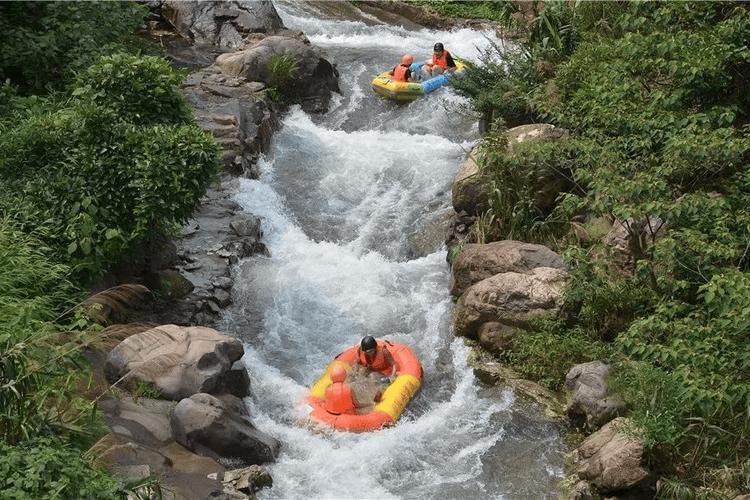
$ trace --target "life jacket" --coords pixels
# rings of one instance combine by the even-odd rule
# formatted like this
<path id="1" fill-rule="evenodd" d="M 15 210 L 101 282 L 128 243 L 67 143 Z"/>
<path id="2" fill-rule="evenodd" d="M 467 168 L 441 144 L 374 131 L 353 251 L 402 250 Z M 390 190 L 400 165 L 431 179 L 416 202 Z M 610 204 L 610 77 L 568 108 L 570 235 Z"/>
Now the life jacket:
<path id="1" fill-rule="evenodd" d="M 392 369 L 392 365 L 389 364 L 385 357 L 384 351 L 386 348 L 387 342 L 378 340 L 377 345 L 376 353 L 372 363 L 368 365 L 365 353 L 358 347 L 358 361 L 361 366 L 368 368 L 373 371 L 383 372 Z"/>
<path id="2" fill-rule="evenodd" d="M 325 407 L 328 412 L 335 415 L 346 414 L 356 414 L 356 407 L 353 398 L 352 390 L 349 386 L 342 382 L 337 382 L 332 384 L 326 389 L 325 396 Z"/>
<path id="3" fill-rule="evenodd" d="M 401 64 L 400 64 L 394 68 L 393 73 L 393 80 L 398 81 L 407 82 L 406 73 L 410 66 Z"/>
<path id="4" fill-rule="evenodd" d="M 448 69 L 448 64 L 447 59 L 449 52 L 444 49 L 442 53 L 441 57 L 437 57 L 433 52 L 432 60 L 432 64 L 439 66 L 444 69 Z"/>

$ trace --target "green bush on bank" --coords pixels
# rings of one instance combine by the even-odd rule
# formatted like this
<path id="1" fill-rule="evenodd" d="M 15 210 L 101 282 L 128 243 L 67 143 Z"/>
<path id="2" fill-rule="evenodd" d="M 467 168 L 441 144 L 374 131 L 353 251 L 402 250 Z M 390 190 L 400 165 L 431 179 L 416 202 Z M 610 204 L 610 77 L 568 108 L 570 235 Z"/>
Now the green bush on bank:
<path id="1" fill-rule="evenodd" d="M 0 208 L 28 232 L 42 231 L 44 241 L 55 250 L 61 260 L 71 263 L 82 278 L 91 277 L 119 258 L 133 243 L 157 238 L 189 217 L 218 171 L 218 150 L 212 138 L 197 127 L 176 85 L 183 77 L 163 60 L 152 57 L 115 55 L 104 57 L 80 76 L 72 87 L 72 99 L 16 115 L 0 124 L 0 187 L 8 194 L 0 202 Z"/>
<path id="2" fill-rule="evenodd" d="M 560 319 L 538 325 L 526 346 L 521 343 L 505 358 L 528 375 L 552 387 L 560 386 L 559 378 L 572 363 L 605 355 L 616 364 L 613 382 L 629 404 L 634 420 L 646 427 L 649 461 L 669 479 L 664 495 L 679 495 L 699 491 L 712 495 L 749 491 L 750 426 L 747 416 L 750 405 L 750 344 L 747 339 L 750 223 L 750 96 L 745 87 L 750 74 L 750 8 L 738 3 L 611 3 L 593 18 L 591 3 L 545 2 L 548 41 L 540 40 L 533 23 L 505 61 L 470 69 L 464 80 L 456 80 L 459 91 L 470 97 L 476 109 L 502 123 L 545 121 L 570 130 L 569 140 L 522 145 L 511 154 L 499 147 L 483 154 L 482 172 L 488 183 L 490 231 L 496 238 L 521 237 L 563 249 L 572 274 Z M 594 233 L 595 221 L 626 221 L 631 261 L 624 267 Z M 574 43 L 550 43 L 565 36 Z M 557 177 L 571 181 L 564 186 Z"/>
<path id="3" fill-rule="evenodd" d="M 2 498 L 123 498 L 124 488 L 92 462 L 85 452 L 105 431 L 94 403 L 83 396 L 89 385 L 88 367 L 81 350 L 98 342 L 97 327 L 68 309 L 80 300 L 88 280 L 104 272 L 135 245 L 159 238 L 189 217 L 218 171 L 218 150 L 212 138 L 197 127 L 179 88 L 184 74 L 171 68 L 165 60 L 123 53 L 132 45 L 128 39 L 142 22 L 145 8 L 133 3 L 7 2 L 0 4 L 0 118 L 0 283 L 0 488 Z"/>

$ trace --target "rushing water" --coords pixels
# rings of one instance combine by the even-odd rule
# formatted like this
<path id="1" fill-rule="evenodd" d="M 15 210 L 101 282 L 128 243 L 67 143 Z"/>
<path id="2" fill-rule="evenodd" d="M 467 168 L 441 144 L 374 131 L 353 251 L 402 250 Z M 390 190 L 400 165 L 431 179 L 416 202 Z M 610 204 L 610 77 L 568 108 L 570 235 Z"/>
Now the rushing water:
<path id="1" fill-rule="evenodd" d="M 561 473 L 561 443 L 558 429 L 503 388 L 481 388 L 466 363 L 468 350 L 450 331 L 451 300 L 448 293 L 448 272 L 439 229 L 449 210 L 451 181 L 468 148 L 478 138 L 475 124 L 451 111 L 461 100 L 448 88 L 406 106 L 379 99 L 368 87 L 373 76 L 396 63 L 407 49 L 419 59 L 429 57 L 434 41 L 442 41 L 453 54 L 471 58 L 491 42 L 481 33 L 464 29 L 452 32 L 416 31 L 380 24 L 365 16 L 358 20 L 334 18 L 305 3 L 276 4 L 287 26 L 304 31 L 315 45 L 324 48 L 341 73 L 342 92 L 326 115 L 312 117 L 295 108 L 286 116 L 261 167 L 260 181 L 243 180 L 237 199 L 246 211 L 263 217 L 265 240 L 272 256 L 247 259 L 236 269 L 235 305 L 225 314 L 223 328 L 244 340 L 254 396 L 247 401 L 256 426 L 283 442 L 281 457 L 270 467 L 275 486 L 261 493 L 262 498 L 552 498 Z M 297 424 L 305 394 L 331 357 L 368 334 L 411 345 L 422 361 L 425 375 L 422 389 L 395 427 L 371 433 L 316 433 Z"/>

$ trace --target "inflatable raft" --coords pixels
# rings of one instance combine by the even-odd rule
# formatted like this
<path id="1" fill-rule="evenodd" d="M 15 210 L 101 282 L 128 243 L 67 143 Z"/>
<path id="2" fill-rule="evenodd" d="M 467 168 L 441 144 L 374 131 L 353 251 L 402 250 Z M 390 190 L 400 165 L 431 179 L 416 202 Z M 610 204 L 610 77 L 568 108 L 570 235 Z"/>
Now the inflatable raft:
<path id="1" fill-rule="evenodd" d="M 345 414 L 335 415 L 326 411 L 324 401 L 326 390 L 332 383 L 329 375 L 334 366 L 339 365 L 349 372 L 357 361 L 358 346 L 354 346 L 339 354 L 327 367 L 324 373 L 313 386 L 307 398 L 307 402 L 313 408 L 309 416 L 313 421 L 325 424 L 338 430 L 361 432 L 375 430 L 395 424 L 409 402 L 421 386 L 422 376 L 422 368 L 420 362 L 410 348 L 402 344 L 386 342 L 387 349 L 393 357 L 397 367 L 397 373 L 395 378 L 382 394 L 380 401 L 376 403 L 371 412 L 364 414 Z"/>
<path id="2" fill-rule="evenodd" d="M 452 76 L 461 74 L 465 70 L 465 65 L 463 62 L 456 60 L 456 69 L 455 73 L 448 73 L 431 78 L 421 82 L 401 82 L 393 80 L 391 71 L 387 71 L 376 76 L 371 83 L 372 90 L 383 97 L 399 101 L 412 101 L 448 84 Z M 420 72 L 423 63 L 414 63 L 409 67 L 412 72 Z"/>

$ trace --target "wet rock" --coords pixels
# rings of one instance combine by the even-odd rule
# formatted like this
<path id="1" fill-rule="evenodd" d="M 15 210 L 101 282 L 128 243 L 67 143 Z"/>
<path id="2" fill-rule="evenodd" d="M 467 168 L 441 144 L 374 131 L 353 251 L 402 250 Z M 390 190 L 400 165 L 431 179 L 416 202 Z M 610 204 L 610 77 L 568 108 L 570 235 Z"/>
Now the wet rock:
<path id="1" fill-rule="evenodd" d="M 580 479 L 588 481 L 597 488 L 600 493 L 606 494 L 634 488 L 639 488 L 653 481 L 653 474 L 642 465 L 643 451 L 643 441 L 638 431 L 631 428 L 629 419 L 618 417 L 587 438 L 573 453 L 573 458 L 576 464 L 576 474 Z"/>
<path id="2" fill-rule="evenodd" d="M 223 482 L 226 491 L 238 491 L 249 495 L 265 487 L 271 487 L 274 482 L 269 472 L 263 467 L 259 465 L 252 465 L 246 468 L 231 470 L 224 473 Z"/>
<path id="3" fill-rule="evenodd" d="M 110 352 L 104 370 L 108 380 L 114 383 L 124 378 L 126 383 L 132 386 L 134 382 L 146 382 L 152 384 L 164 398 L 178 400 L 199 392 L 211 392 L 224 386 L 223 377 L 235 361 L 241 358 L 243 354 L 242 344 L 236 339 L 219 334 L 216 330 L 202 327 L 182 327 L 174 325 L 164 325 L 130 337 L 126 339 Z"/>
<path id="4" fill-rule="evenodd" d="M 449 263 L 451 263 L 451 255 L 458 256 L 457 252 L 464 245 L 470 242 L 471 235 L 470 230 L 476 218 L 467 214 L 466 212 L 462 211 L 458 213 L 454 213 L 449 219 L 445 241 L 448 251 L 447 258 Z"/>
<path id="5" fill-rule="evenodd" d="M 566 267 L 561 256 L 542 245 L 510 240 L 505 240 L 484 244 L 468 244 L 463 247 L 454 262 L 451 269 L 451 293 L 456 296 L 460 295 L 470 286 L 482 280 L 503 272 L 527 273 L 538 267 L 544 267 L 564 270 Z"/>
<path id="6" fill-rule="evenodd" d="M 159 446 L 171 439 L 170 415 L 174 405 L 171 401 L 159 400 L 141 397 L 136 399 L 128 396 L 123 396 L 117 399 L 113 398 L 104 399 L 99 405 L 109 426 L 118 434 L 122 434 L 150 446 Z M 119 427 L 120 431 L 115 430 Z"/>
<path id="7" fill-rule="evenodd" d="M 481 346 L 489 351 L 498 353 L 511 349 L 513 340 L 522 332 L 522 330 L 497 322 L 489 322 L 484 324 L 479 328 L 477 336 Z"/>
<path id="8" fill-rule="evenodd" d="M 173 441 L 158 450 L 159 452 L 170 460 L 172 469 L 178 472 L 192 474 L 199 474 L 205 477 L 209 474 L 214 473 L 223 473 L 226 468 L 211 458 L 198 455 L 189 450 L 176 442 Z"/>
<path id="9" fill-rule="evenodd" d="M 260 218 L 255 216 L 244 216 L 230 221 L 230 227 L 238 237 L 252 237 L 259 239 L 262 237 L 261 224 Z"/>
<path id="10" fill-rule="evenodd" d="M 213 294 L 210 298 L 214 301 L 222 308 L 226 308 L 230 305 L 232 301 L 231 296 L 228 292 L 224 290 L 219 288 L 219 289 L 214 290 Z"/>
<path id="11" fill-rule="evenodd" d="M 250 256 L 259 254 L 264 255 L 269 255 L 267 248 L 264 243 L 253 237 L 243 237 L 228 242 L 223 245 L 224 256 L 228 258 L 234 257 L 238 258 L 245 258 Z M 220 251 L 218 255 L 222 255 Z"/>
<path id="12" fill-rule="evenodd" d="M 463 211 L 470 215 L 476 216 L 481 214 L 489 208 L 487 181 L 481 175 L 476 160 L 476 155 L 479 147 L 475 147 L 468 155 L 455 177 L 452 186 L 452 202 L 454 209 L 457 213 Z"/>
<path id="13" fill-rule="evenodd" d="M 566 411 L 574 425 L 595 428 L 605 423 L 624 412 L 625 406 L 623 402 L 617 398 L 608 395 L 608 379 L 610 366 L 602 361 L 593 361 L 576 365 L 566 374 L 565 387 L 570 393 L 570 402 Z"/>
<path id="14" fill-rule="evenodd" d="M 253 426 L 241 401 L 236 397 L 225 395 L 220 399 L 205 393 L 199 393 L 181 401 L 177 405 L 172 416 L 172 426 L 175 440 L 189 449 L 213 457 L 236 457 L 252 464 L 258 464 L 275 460 L 280 445 L 277 440 L 259 431 Z"/>
<path id="15" fill-rule="evenodd" d="M 534 402 L 544 408 L 546 415 L 556 420 L 564 419 L 564 405 L 560 397 L 555 393 L 534 382 L 527 380 L 511 369 L 498 362 L 487 352 L 479 348 L 473 348 L 467 361 L 473 370 L 474 375 L 482 382 L 487 385 L 492 386 L 500 384 L 509 386 L 518 394 L 524 398 Z"/>
<path id="16" fill-rule="evenodd" d="M 247 371 L 243 365 L 238 368 L 234 368 L 226 373 L 224 379 L 224 387 L 223 391 L 239 398 L 243 398 L 250 395 L 250 386 L 251 382 Z"/>
<path id="17" fill-rule="evenodd" d="M 568 498 L 570 500 L 593 500 L 594 498 L 589 483 L 585 481 L 578 481 L 573 487 Z"/>
<path id="18" fill-rule="evenodd" d="M 249 80 L 260 81 L 268 85 L 274 84 L 276 77 L 272 70 L 273 57 L 288 56 L 295 61 L 298 69 L 289 78 L 285 85 L 289 94 L 300 97 L 303 109 L 309 112 L 323 112 L 327 110 L 332 92 L 340 92 L 338 82 L 338 71 L 323 55 L 320 51 L 296 37 L 286 36 L 269 36 L 250 47 L 239 51 L 220 55 L 216 60 L 216 64 L 224 74 L 237 77 L 243 77 Z"/>
<path id="19" fill-rule="evenodd" d="M 222 276 L 217 278 L 211 282 L 212 286 L 226 290 L 229 290 L 233 285 L 233 281 L 231 278 Z"/>
<path id="20" fill-rule="evenodd" d="M 161 7 L 162 14 L 176 30 L 181 35 L 199 45 L 204 44 L 232 48 L 243 46 L 245 35 L 256 32 L 273 32 L 282 28 L 283 23 L 270 0 L 240 1 L 188 1 L 166 0 Z"/>
<path id="21" fill-rule="evenodd" d="M 162 270 L 147 274 L 144 279 L 145 285 L 151 290 L 155 292 L 159 292 L 165 299 L 170 300 L 179 299 L 187 296 L 194 290 L 194 284 L 177 271 L 168 269 Z"/>
<path id="22" fill-rule="evenodd" d="M 496 274 L 477 283 L 468 288 L 458 301 L 454 310 L 454 334 L 477 339 L 478 330 L 484 323 L 495 322 L 515 328 L 527 328 L 531 319 L 550 314 L 556 314 L 562 302 L 562 292 L 568 277 L 567 272 L 556 268 L 538 267 L 525 274 L 511 272 Z"/>

